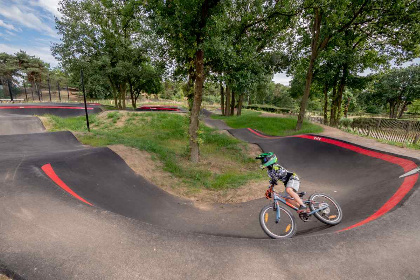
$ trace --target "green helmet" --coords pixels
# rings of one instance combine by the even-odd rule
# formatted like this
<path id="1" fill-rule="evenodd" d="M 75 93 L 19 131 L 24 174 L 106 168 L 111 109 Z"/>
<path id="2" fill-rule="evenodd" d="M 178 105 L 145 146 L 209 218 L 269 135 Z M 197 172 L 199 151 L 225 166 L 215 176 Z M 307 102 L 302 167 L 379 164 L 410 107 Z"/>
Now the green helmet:
<path id="1" fill-rule="evenodd" d="M 261 167 L 264 168 L 272 165 L 276 163 L 277 162 L 277 158 L 275 154 L 271 152 L 267 152 L 269 153 L 262 153 L 256 157 L 256 159 L 260 159 L 262 163 Z"/>

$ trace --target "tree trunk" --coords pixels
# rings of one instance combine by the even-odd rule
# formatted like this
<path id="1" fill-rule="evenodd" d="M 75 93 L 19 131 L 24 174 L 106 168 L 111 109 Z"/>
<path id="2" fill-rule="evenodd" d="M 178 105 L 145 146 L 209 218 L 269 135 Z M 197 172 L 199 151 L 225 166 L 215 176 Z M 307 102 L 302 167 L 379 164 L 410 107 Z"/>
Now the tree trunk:
<path id="1" fill-rule="evenodd" d="M 407 106 L 408 101 L 407 103 L 407 101 L 404 101 L 401 107 L 401 109 L 398 114 L 397 118 L 400 119 L 402 116 Z"/>
<path id="2" fill-rule="evenodd" d="M 199 156 L 200 158 L 199 149 L 198 129 L 199 127 L 199 116 L 202 99 L 202 93 L 204 81 L 205 80 L 204 73 L 204 54 L 203 50 L 199 49 L 196 53 L 196 74 L 197 72 L 195 83 L 194 97 L 193 104 L 191 112 L 191 118 L 189 130 L 190 160 L 194 163 L 199 162 Z"/>
<path id="3" fill-rule="evenodd" d="M 394 101 L 389 101 L 390 106 L 389 117 L 389 118 L 393 118 L 393 114 L 395 103 Z"/>
<path id="4" fill-rule="evenodd" d="M 125 110 L 126 108 L 126 84 L 127 83 L 123 82 L 120 87 L 121 91 L 120 90 L 120 94 L 122 101 L 122 109 Z"/>
<path id="5" fill-rule="evenodd" d="M 328 123 L 328 85 L 329 84 L 325 83 L 324 90 L 324 108 L 323 112 L 324 118 L 323 122 L 326 126 Z"/>
<path id="6" fill-rule="evenodd" d="M 237 111 L 237 116 L 240 116 L 241 115 L 241 111 L 243 102 L 244 94 L 240 94 L 239 97 L 239 99 Z"/>
<path id="7" fill-rule="evenodd" d="M 313 71 L 316 59 L 318 55 L 318 51 L 322 48 L 318 46 L 320 33 L 321 15 L 318 7 L 314 8 L 315 15 L 314 18 L 314 23 L 312 29 L 311 51 L 311 55 L 309 65 L 306 76 L 306 80 L 304 93 L 301 101 L 297 124 L 295 130 L 300 130 L 303 122 L 308 101 L 313 75 Z"/>
<path id="8" fill-rule="evenodd" d="M 342 99 L 345 88 L 346 83 L 348 75 L 348 65 L 346 62 L 343 66 L 343 75 L 340 81 L 340 82 L 337 99 L 337 111 L 336 113 L 334 122 L 335 126 L 338 126 L 341 115 Z"/>
<path id="9" fill-rule="evenodd" d="M 194 67 L 191 66 L 188 71 L 189 71 L 188 80 L 186 88 L 187 94 L 187 98 L 189 109 L 190 113 L 191 111 L 193 106 L 194 94 L 194 86 L 196 78 L 196 75 Z"/>
<path id="10" fill-rule="evenodd" d="M 34 100 L 34 89 L 35 87 L 33 82 L 32 84 L 32 88 L 30 89 L 32 89 L 31 93 L 32 99 L 33 102 Z"/>
<path id="11" fill-rule="evenodd" d="M 225 112 L 225 116 L 230 116 L 230 113 L 231 93 L 230 87 L 227 84 L 226 87 L 226 99 Z"/>
<path id="12" fill-rule="evenodd" d="M 348 118 L 348 111 L 351 99 L 352 98 L 348 97 L 345 108 L 344 109 L 344 117 L 347 118 Z"/>
<path id="13" fill-rule="evenodd" d="M 330 114 L 330 125 L 333 126 L 334 126 L 334 122 L 337 109 L 337 87 L 335 83 L 334 83 L 332 95 L 331 109 Z"/>
<path id="14" fill-rule="evenodd" d="M 118 108 L 118 96 L 117 87 L 109 75 L 108 77 L 112 91 L 114 100 L 115 107 Z"/>
<path id="15" fill-rule="evenodd" d="M 136 108 L 136 100 L 137 100 L 133 91 L 132 83 L 131 80 L 129 81 L 130 93 L 132 104 L 132 106 L 135 110 Z"/>
<path id="16" fill-rule="evenodd" d="M 231 110 L 230 115 L 233 116 L 234 116 L 235 102 L 235 94 L 233 90 L 232 89 L 232 93 L 231 91 L 232 95 L 230 109 Z"/>
<path id="17" fill-rule="evenodd" d="M 224 90 L 222 82 L 220 85 L 221 104 L 221 111 L 222 115 L 225 115 L 225 109 L 223 108 L 225 108 L 224 104 L 225 106 Z"/>

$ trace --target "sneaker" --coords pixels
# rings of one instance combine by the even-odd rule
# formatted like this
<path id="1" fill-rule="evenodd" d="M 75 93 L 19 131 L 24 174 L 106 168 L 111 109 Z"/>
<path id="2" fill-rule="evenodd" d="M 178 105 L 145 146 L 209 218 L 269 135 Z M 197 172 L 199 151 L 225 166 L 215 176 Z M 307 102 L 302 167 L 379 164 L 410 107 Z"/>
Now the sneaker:
<path id="1" fill-rule="evenodd" d="M 306 213 L 310 212 L 307 210 L 309 210 L 307 206 L 305 205 L 301 205 L 298 210 L 297 213 Z"/>

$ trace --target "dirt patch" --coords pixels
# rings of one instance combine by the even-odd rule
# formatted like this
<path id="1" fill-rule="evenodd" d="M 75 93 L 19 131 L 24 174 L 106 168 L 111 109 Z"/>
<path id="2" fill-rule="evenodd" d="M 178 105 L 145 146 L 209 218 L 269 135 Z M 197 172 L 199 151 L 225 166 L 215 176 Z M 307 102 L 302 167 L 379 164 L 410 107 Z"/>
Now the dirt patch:
<path id="1" fill-rule="evenodd" d="M 1 275 L 0 273 L 0 280 L 11 280 L 11 279 L 4 275 Z"/>
<path id="2" fill-rule="evenodd" d="M 254 181 L 235 189 L 219 191 L 213 191 L 202 189 L 192 190 L 187 188 L 181 181 L 162 169 L 162 165 L 158 160 L 154 160 L 148 152 L 142 151 L 122 145 L 111 145 L 107 146 L 120 156 L 134 172 L 160 188 L 173 195 L 191 200 L 197 203 L 196 206 L 203 210 L 211 210 L 213 203 L 237 203 L 244 202 L 263 197 L 264 195 L 264 186 L 267 182 L 267 180 Z M 255 146 L 252 150 L 256 150 Z"/>
<path id="3" fill-rule="evenodd" d="M 41 121 L 47 131 L 51 131 L 53 129 L 53 125 L 50 119 L 50 118 L 42 116 L 38 116 L 38 117 Z"/>

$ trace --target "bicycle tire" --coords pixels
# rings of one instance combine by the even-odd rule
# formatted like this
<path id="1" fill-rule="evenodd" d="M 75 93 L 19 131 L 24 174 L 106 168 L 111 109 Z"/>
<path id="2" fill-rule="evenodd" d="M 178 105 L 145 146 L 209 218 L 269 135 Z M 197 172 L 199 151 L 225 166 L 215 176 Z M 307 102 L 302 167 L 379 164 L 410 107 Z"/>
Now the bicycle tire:
<path id="1" fill-rule="evenodd" d="M 296 224 L 295 219 L 292 213 L 287 209 L 281 206 L 278 206 L 281 212 L 280 216 L 281 218 L 279 223 L 275 223 L 276 213 L 273 207 L 273 204 L 270 204 L 264 207 L 263 207 L 261 211 L 259 216 L 260 224 L 264 232 L 270 237 L 274 239 L 285 238 L 289 238 L 295 235 L 296 231 Z M 283 235 L 279 234 L 278 232 L 282 233 L 282 232 L 286 233 Z M 274 229 L 276 229 L 274 233 Z"/>
<path id="2" fill-rule="evenodd" d="M 336 225 L 341 222 L 343 215 L 342 209 L 341 208 L 337 201 L 330 196 L 325 194 L 319 193 L 314 193 L 309 197 L 310 202 L 309 204 L 311 211 L 318 209 L 321 203 L 328 203 L 328 209 L 318 212 L 314 213 L 314 216 L 320 221 L 326 224 L 331 225 Z M 322 202 L 318 201 L 321 198 Z"/>

